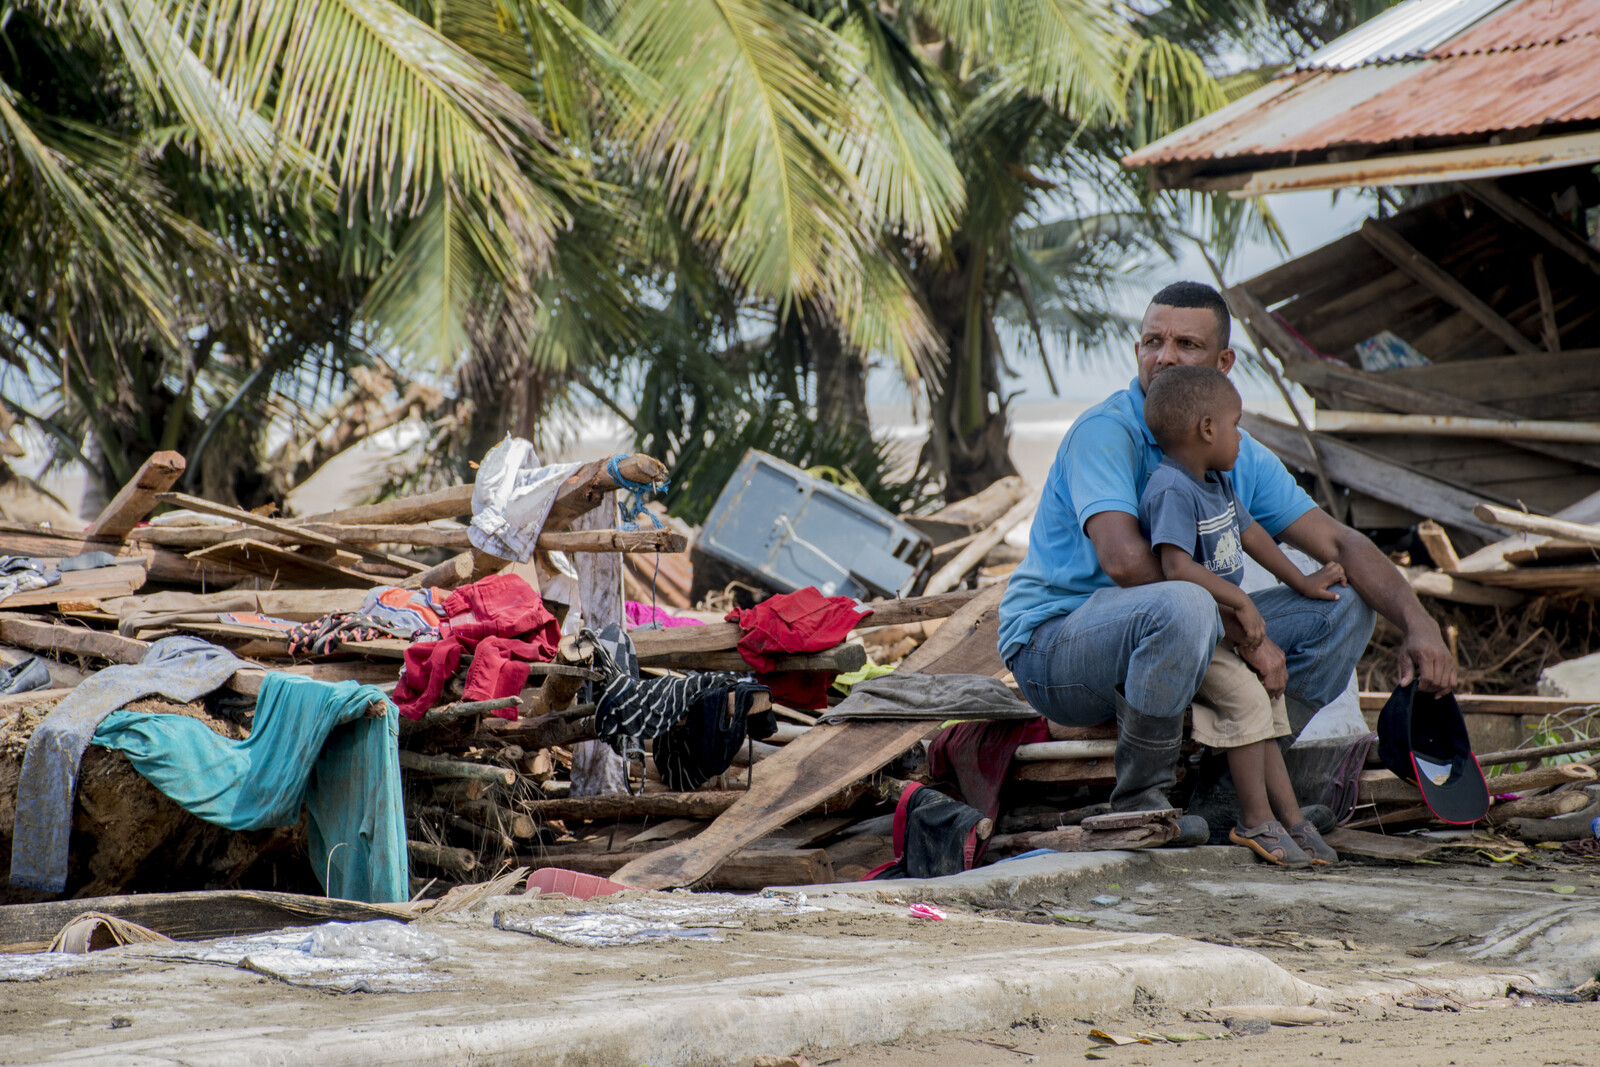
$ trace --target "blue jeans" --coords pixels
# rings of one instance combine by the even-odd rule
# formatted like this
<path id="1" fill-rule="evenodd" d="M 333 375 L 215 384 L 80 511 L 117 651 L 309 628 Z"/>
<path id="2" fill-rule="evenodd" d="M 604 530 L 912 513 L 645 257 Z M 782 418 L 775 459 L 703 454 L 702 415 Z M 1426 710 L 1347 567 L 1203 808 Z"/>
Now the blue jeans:
<path id="1" fill-rule="evenodd" d="M 1149 716 L 1181 716 L 1195 694 L 1223 632 L 1218 606 L 1208 592 L 1193 583 L 1169 581 L 1129 588 L 1101 588 L 1076 610 L 1041 624 L 1012 659 L 1011 667 L 1025 700 L 1045 717 L 1069 727 L 1094 725 L 1114 720 L 1118 690 L 1133 709 Z M 1252 594 L 1269 636 L 1286 654 L 1289 699 L 1313 711 L 1332 701 L 1345 689 L 1352 671 L 1370 639 L 1376 615 L 1350 587 L 1338 588 L 1339 601 L 1310 600 L 1281 585 Z"/>

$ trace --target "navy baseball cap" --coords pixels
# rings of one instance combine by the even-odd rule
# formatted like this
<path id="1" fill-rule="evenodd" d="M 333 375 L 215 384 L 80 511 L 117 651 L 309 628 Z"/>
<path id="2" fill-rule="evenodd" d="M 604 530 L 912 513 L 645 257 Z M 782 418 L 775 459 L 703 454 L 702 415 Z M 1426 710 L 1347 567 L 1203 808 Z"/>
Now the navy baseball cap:
<path id="1" fill-rule="evenodd" d="M 1485 817 L 1489 807 L 1489 794 L 1483 773 L 1471 748 L 1470 739 L 1459 707 L 1453 695 L 1419 692 L 1415 682 L 1395 690 L 1381 711 L 1377 727 L 1379 756 L 1383 764 L 1400 778 L 1417 786 L 1430 810 L 1438 819 L 1451 824 L 1471 824 Z"/>

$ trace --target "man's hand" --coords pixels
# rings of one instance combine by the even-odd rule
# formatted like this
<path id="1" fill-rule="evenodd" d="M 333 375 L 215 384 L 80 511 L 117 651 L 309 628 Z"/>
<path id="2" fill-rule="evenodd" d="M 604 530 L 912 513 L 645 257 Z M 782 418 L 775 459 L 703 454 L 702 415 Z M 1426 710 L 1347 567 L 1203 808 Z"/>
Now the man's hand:
<path id="1" fill-rule="evenodd" d="M 1330 589 L 1334 585 L 1348 586 L 1348 582 L 1344 569 L 1338 562 L 1332 562 L 1325 565 L 1317 571 L 1305 576 L 1297 591 L 1302 595 L 1312 599 L 1335 601 L 1339 599 L 1339 595 Z"/>
<path id="2" fill-rule="evenodd" d="M 1282 696 L 1285 691 L 1288 679 L 1285 656 L 1281 649 L 1270 639 L 1263 638 L 1259 644 L 1249 649 L 1236 644 L 1236 651 L 1260 677 L 1269 696 L 1275 699 Z"/>
<path id="3" fill-rule="evenodd" d="M 1399 685 L 1406 686 L 1415 678 L 1422 692 L 1447 693 L 1452 691 L 1457 683 L 1457 667 L 1436 626 L 1431 633 L 1415 633 L 1407 635 L 1400 648 L 1400 668 Z"/>

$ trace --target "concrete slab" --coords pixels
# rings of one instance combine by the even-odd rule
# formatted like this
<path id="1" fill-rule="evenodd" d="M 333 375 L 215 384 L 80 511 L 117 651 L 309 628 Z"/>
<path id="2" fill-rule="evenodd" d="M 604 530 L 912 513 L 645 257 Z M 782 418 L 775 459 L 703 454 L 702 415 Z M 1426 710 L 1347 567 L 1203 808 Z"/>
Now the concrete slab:
<path id="1" fill-rule="evenodd" d="M 1600 964 L 1600 874 L 1452 866 L 1348 866 L 1325 872 L 1289 871 L 1253 863 L 1242 849 L 1203 848 L 1040 857 L 935 880 L 845 884 L 803 890 L 819 911 L 755 916 L 721 938 L 603 949 L 574 947 L 492 927 L 539 915 L 593 910 L 604 905 L 496 898 L 466 917 L 417 924 L 449 945 L 447 956 L 424 965 L 442 984 L 426 994 L 331 994 L 283 984 L 241 967 L 140 960 L 124 949 L 97 955 L 129 969 L 0 986 L 0 1062 L 214 1064 L 415 1062 L 556 1065 L 607 1064 L 748 1064 L 756 1054 L 844 1048 L 1025 1025 L 1178 1017 L 1189 1009 L 1243 1004 L 1322 1005 L 1357 1016 L 1420 994 L 1466 1004 L 1503 995 L 1508 986 L 1574 985 Z M 938 900 L 950 915 L 942 923 L 911 917 L 910 900 Z"/>
<path id="2" fill-rule="evenodd" d="M 747 1063 L 756 1054 L 885 1042 L 948 1030 L 981 1030 L 1031 1019 L 1095 1019 L 1163 1006 L 1170 1010 L 1238 1003 L 1307 1004 L 1318 992 L 1259 954 L 1160 934 L 1097 932 L 1003 921 L 968 912 L 937 922 L 911 918 L 904 908 L 839 899 L 817 913 L 730 931 L 723 943 L 681 942 L 616 949 L 578 949 L 482 926 L 435 924 L 428 931 L 450 942 L 451 954 L 437 965 L 449 975 L 448 992 L 336 996 L 288 986 L 238 968 L 145 961 L 129 971 L 6 986 L 5 1029 L 12 1034 L 0 1056 L 7 1062 L 243 1065 L 292 1063 L 351 1064 L 398 1060 L 416 1064 L 498 1063 L 539 1065 Z M 132 1024 L 112 1030 L 118 1015 Z"/>

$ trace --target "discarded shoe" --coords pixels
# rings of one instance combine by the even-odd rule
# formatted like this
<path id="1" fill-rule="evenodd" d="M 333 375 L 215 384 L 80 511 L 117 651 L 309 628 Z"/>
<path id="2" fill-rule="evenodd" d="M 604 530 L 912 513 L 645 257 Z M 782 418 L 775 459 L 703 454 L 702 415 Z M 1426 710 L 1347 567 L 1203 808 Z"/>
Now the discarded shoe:
<path id="1" fill-rule="evenodd" d="M 0 695 L 14 695 L 49 688 L 52 683 L 50 674 L 43 660 L 34 656 L 7 667 L 0 667 Z"/>
<path id="2" fill-rule="evenodd" d="M 1334 810 L 1330 806 L 1319 804 L 1301 805 L 1301 811 L 1305 821 L 1310 823 L 1319 833 L 1324 834 L 1331 832 L 1336 828 L 1337 819 Z"/>
<path id="3" fill-rule="evenodd" d="M 1250 829 L 1237 824 L 1229 831 L 1229 839 L 1232 843 L 1250 849 L 1262 859 L 1275 865 L 1293 867 L 1307 867 L 1312 865 L 1312 859 L 1297 845 L 1287 829 L 1278 820 L 1270 820 Z"/>
<path id="4" fill-rule="evenodd" d="M 1210 828 L 1205 819 L 1194 815 L 1182 815 L 1176 819 L 1179 829 L 1179 836 L 1166 843 L 1168 847 L 1184 847 L 1206 845 L 1210 839 Z"/>
<path id="5" fill-rule="evenodd" d="M 1310 820 L 1307 819 L 1288 829 L 1292 839 L 1311 859 L 1314 865 L 1327 865 L 1339 862 L 1339 857 L 1335 849 L 1328 845 Z"/>

